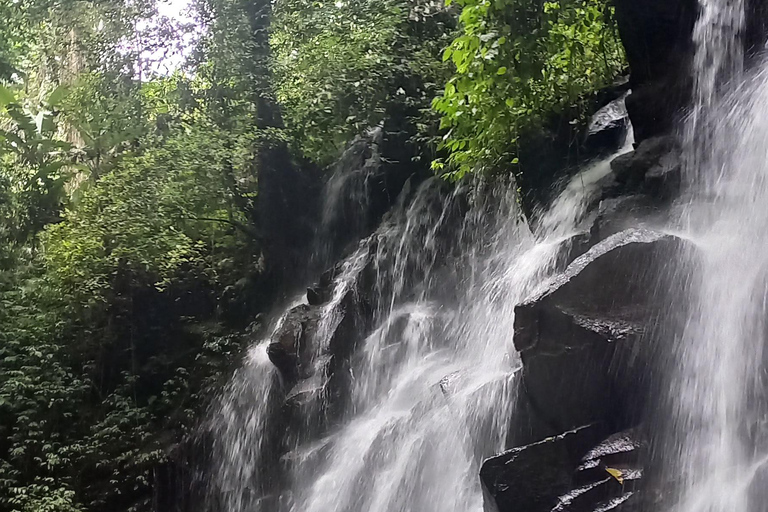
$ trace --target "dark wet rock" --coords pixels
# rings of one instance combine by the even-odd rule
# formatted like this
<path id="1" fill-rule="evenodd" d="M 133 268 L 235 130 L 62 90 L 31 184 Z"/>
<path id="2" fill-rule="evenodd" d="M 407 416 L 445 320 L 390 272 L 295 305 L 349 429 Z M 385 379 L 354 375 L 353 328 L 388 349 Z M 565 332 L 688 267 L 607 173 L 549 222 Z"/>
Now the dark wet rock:
<path id="1" fill-rule="evenodd" d="M 646 227 L 662 224 L 661 220 L 665 215 L 665 210 L 660 208 L 657 201 L 645 194 L 638 194 L 634 195 L 627 195 L 606 199 L 600 202 L 587 238 L 589 247 L 613 235 L 630 228 Z"/>
<path id="2" fill-rule="evenodd" d="M 286 391 L 282 398 L 282 413 L 286 424 L 294 426 L 289 431 L 295 433 L 306 431 L 319 435 L 327 431 L 345 403 L 346 396 L 352 388 L 349 366 L 357 341 L 362 340 L 369 327 L 369 312 L 364 301 L 358 300 L 359 289 L 351 287 L 340 297 L 336 297 L 320 305 L 300 305 L 290 311 L 275 331 L 267 350 L 270 359 L 280 371 Z M 292 446 L 298 441 L 288 432 L 285 446 Z"/>
<path id="3" fill-rule="evenodd" d="M 360 247 L 366 251 L 353 253 L 360 260 L 348 264 L 357 266 L 350 271 L 355 275 L 343 275 L 348 260 L 341 261 L 322 274 L 317 284 L 307 289 L 307 303 L 296 306 L 285 314 L 272 334 L 267 351 L 270 359 L 280 371 L 290 387 L 319 373 L 334 374 L 337 366 L 345 364 L 355 347 L 355 343 L 367 329 L 370 320 L 371 308 L 368 302 L 373 284 L 371 280 L 371 252 L 374 246 L 363 241 Z"/>
<path id="4" fill-rule="evenodd" d="M 316 286 L 307 288 L 307 294 L 306 292 L 307 301 L 309 305 L 314 306 L 323 304 L 328 301 L 331 297 L 327 290 L 321 286 Z"/>
<path id="5" fill-rule="evenodd" d="M 600 428 L 593 426 L 584 426 L 547 439 L 512 449 L 484 461 L 481 468 L 480 475 L 486 494 L 495 504 L 499 512 L 523 511 L 527 512 L 550 511 L 557 503 L 557 498 L 566 493 L 573 487 L 573 473 L 584 453 L 600 439 Z"/>
<path id="6" fill-rule="evenodd" d="M 635 131 L 636 140 L 641 141 L 656 135 L 670 132 L 682 115 L 691 95 L 690 62 L 693 50 L 691 35 L 698 12 L 698 0 L 616 0 L 614 4 L 616 19 L 631 71 L 630 84 L 632 92 L 627 99 L 627 109 Z"/>
<path id="7" fill-rule="evenodd" d="M 431 176 L 427 166 L 413 162 L 413 147 L 400 140 L 403 134 L 391 131 L 388 123 L 370 128 L 366 133 L 355 137 L 332 167 L 332 173 L 326 184 L 320 224 L 316 236 L 315 253 L 316 265 L 329 265 L 347 251 L 349 247 L 374 230 L 397 200 L 407 183 L 415 184 Z"/>
<path id="8" fill-rule="evenodd" d="M 634 151 L 616 157 L 611 163 L 611 168 L 614 174 L 614 178 L 617 183 L 624 186 L 638 186 L 644 181 L 645 175 L 651 168 L 659 162 L 662 157 L 670 152 L 672 148 L 672 138 L 664 136 L 659 136 L 640 142 Z"/>
<path id="9" fill-rule="evenodd" d="M 517 446 L 531 444 L 544 438 L 556 436 L 562 432 L 554 425 L 550 424 L 544 416 L 540 415 L 538 411 L 530 401 L 526 393 L 524 387 L 519 383 L 522 379 L 521 371 L 516 376 L 515 388 L 519 390 L 515 403 L 515 410 L 510 427 L 509 439 Z"/>
<path id="10" fill-rule="evenodd" d="M 642 453 L 645 443 L 637 429 L 631 429 L 614 434 L 605 439 L 587 453 L 574 473 L 575 488 L 559 498 L 559 506 L 552 510 L 575 512 L 589 512 L 613 510 L 624 510 L 640 501 L 644 472 L 642 461 Z"/>
<path id="11" fill-rule="evenodd" d="M 594 462 L 598 462 L 611 467 L 619 467 L 629 462 L 635 461 L 638 453 L 644 442 L 641 438 L 637 430 L 631 429 L 611 435 L 588 452 L 582 459 L 583 463 L 579 470 L 584 470 Z"/>
<path id="12" fill-rule="evenodd" d="M 267 349 L 268 354 L 270 359 L 288 381 L 309 377 L 310 369 L 312 334 L 317 327 L 319 320 L 319 311 L 311 306 L 302 304 L 288 312 L 280 325 L 273 334 L 272 340 Z"/>
<path id="13" fill-rule="evenodd" d="M 624 95 L 601 108 L 592 116 L 585 135 L 584 148 L 590 155 L 596 155 L 610 153 L 619 149 L 625 141 L 630 125 L 629 116 L 626 108 Z"/>
<path id="14" fill-rule="evenodd" d="M 542 126 L 535 129 L 521 133 L 519 144 L 519 164 L 510 170 L 514 172 L 524 214 L 529 218 L 534 217 L 537 208 L 550 203 L 556 190 L 556 184 L 576 173 L 584 163 L 617 149 L 623 142 L 628 126 L 621 121 L 623 107 L 619 106 L 623 103 L 622 97 L 627 93 L 629 85 L 626 79 L 622 78 L 615 83 L 595 93 L 591 98 L 587 98 L 589 112 L 595 112 L 589 123 L 572 124 L 568 116 L 555 116 Z"/>
<path id="15" fill-rule="evenodd" d="M 681 169 L 679 150 L 673 138 L 669 136 L 657 136 L 641 142 L 634 151 L 619 156 L 611 162 L 612 174 L 608 177 L 604 192 L 604 197 L 617 197 L 623 194 L 643 192 L 659 199 L 668 199 L 675 196 L 679 189 Z"/>
<path id="16" fill-rule="evenodd" d="M 674 149 L 660 158 L 656 165 L 652 166 L 645 175 L 644 184 L 646 191 L 651 195 L 664 201 L 668 201 L 677 197 L 682 183 L 682 166 L 680 158 L 680 152 L 676 147 Z"/>
<path id="17" fill-rule="evenodd" d="M 523 363 L 523 386 L 532 406 L 546 422 L 561 431 L 594 422 L 602 422 L 614 429 L 626 428 L 641 414 L 646 396 L 642 375 L 649 356 L 640 341 L 659 312 L 654 293 L 670 257 L 681 249 L 682 241 L 675 237 L 643 229 L 630 229 L 616 234 L 597 244 L 544 286 L 532 299 L 516 308 L 514 345 L 520 351 Z"/>
<path id="18" fill-rule="evenodd" d="M 643 441 L 637 430 L 622 431 L 603 438 L 605 430 L 598 426 L 588 426 L 507 451 L 484 462 L 481 471 L 481 479 L 487 494 L 486 500 L 492 502 L 498 512 L 598 512 L 612 510 L 630 511 L 643 499 L 642 482 L 644 469 L 641 463 Z"/>
<path id="19" fill-rule="evenodd" d="M 746 16 L 745 45 L 749 56 L 760 58 L 766 48 L 766 38 L 768 35 L 768 1 L 764 0 L 747 0 L 746 5 Z"/>

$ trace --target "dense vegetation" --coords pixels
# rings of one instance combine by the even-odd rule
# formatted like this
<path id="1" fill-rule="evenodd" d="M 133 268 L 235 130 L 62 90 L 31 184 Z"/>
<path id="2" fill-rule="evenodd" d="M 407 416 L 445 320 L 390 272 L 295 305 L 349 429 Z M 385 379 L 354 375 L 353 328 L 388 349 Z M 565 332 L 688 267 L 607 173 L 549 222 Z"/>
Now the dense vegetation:
<path id="1" fill-rule="evenodd" d="M 258 186 L 265 164 L 285 154 L 299 172 L 314 173 L 334 160 L 354 134 L 393 119 L 406 131 L 424 164 L 452 177 L 484 169 L 515 171 L 519 133 L 542 126 L 553 114 L 578 123 L 585 114 L 584 98 L 616 77 L 623 65 L 622 51 L 615 36 L 609 7 L 597 0 L 460 0 L 454 5 L 431 0 L 197 0 L 188 21 L 159 17 L 151 0 L 0 0 L 0 235 L 0 509 L 25 512 L 151 510 L 156 471 L 201 416 L 205 398 L 241 348 L 240 332 L 279 292 L 273 265 L 275 250 L 264 233 L 270 228 Z"/>

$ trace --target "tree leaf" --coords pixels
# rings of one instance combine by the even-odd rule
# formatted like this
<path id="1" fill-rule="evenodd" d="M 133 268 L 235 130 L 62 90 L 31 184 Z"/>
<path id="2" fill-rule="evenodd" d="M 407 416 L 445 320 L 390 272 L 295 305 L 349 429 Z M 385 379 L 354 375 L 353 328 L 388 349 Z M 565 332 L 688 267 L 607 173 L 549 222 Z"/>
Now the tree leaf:
<path id="1" fill-rule="evenodd" d="M 623 474 L 624 474 L 621 470 L 613 468 L 607 467 L 606 468 L 606 472 L 607 472 L 615 479 L 621 484 L 623 485 L 624 481 Z"/>
<path id="2" fill-rule="evenodd" d="M 69 88 L 63 85 L 60 85 L 55 89 L 51 92 L 47 99 L 47 103 L 51 106 L 55 106 L 59 104 L 66 97 L 69 92 Z"/>
<path id="3" fill-rule="evenodd" d="M 9 104 L 14 103 L 16 100 L 14 92 L 0 83 L 0 107 L 4 107 Z"/>

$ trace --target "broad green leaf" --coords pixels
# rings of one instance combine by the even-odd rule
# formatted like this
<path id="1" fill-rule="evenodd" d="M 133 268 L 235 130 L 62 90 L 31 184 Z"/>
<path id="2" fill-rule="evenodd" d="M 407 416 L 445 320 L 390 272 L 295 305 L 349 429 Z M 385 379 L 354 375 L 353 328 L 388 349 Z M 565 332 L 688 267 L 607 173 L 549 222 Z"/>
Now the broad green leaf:
<path id="1" fill-rule="evenodd" d="M 51 92 L 47 99 L 48 105 L 53 106 L 58 106 L 64 98 L 65 99 L 69 92 L 69 87 L 62 85 L 60 85 Z"/>
<path id="2" fill-rule="evenodd" d="M 9 104 L 14 103 L 16 100 L 14 93 L 7 87 L 1 84 L 0 85 L 0 107 L 4 107 Z"/>

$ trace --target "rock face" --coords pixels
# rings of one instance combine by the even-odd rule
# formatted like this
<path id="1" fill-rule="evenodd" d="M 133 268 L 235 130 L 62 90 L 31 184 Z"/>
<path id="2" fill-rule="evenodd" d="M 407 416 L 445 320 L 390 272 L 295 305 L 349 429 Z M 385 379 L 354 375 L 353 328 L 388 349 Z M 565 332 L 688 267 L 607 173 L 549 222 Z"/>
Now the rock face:
<path id="1" fill-rule="evenodd" d="M 299 379 L 310 377 L 311 369 L 307 367 L 311 363 L 312 341 L 312 334 L 317 328 L 320 311 L 305 303 L 294 308 L 286 314 L 281 323 L 272 335 L 272 340 L 267 350 L 270 359 L 280 371 L 288 382 L 293 382 Z"/>
<path id="2" fill-rule="evenodd" d="M 614 4 L 616 18 L 631 70 L 630 86 L 633 91 L 627 99 L 627 108 L 634 127 L 636 140 L 641 141 L 653 136 L 669 132 L 680 117 L 683 109 L 687 104 L 691 94 L 690 59 L 692 54 L 691 37 L 698 11 L 698 0 L 616 0 Z"/>
<path id="3" fill-rule="evenodd" d="M 362 283 L 357 282 L 345 289 L 338 290 L 346 283 L 333 282 L 326 287 L 314 288 L 310 289 L 307 295 L 312 297 L 311 303 L 296 306 L 285 315 L 273 333 L 267 351 L 270 359 L 279 370 L 288 384 L 293 385 L 300 381 L 311 378 L 322 369 L 313 364 L 330 356 L 320 352 L 331 352 L 341 360 L 352 351 L 353 347 L 348 346 L 367 316 L 364 303 L 357 299 L 361 294 Z"/>
<path id="4" fill-rule="evenodd" d="M 515 309 L 515 346 L 521 355 L 520 392 L 511 434 L 519 446 L 484 461 L 481 471 L 488 509 L 500 512 L 576 512 L 656 510 L 665 493 L 658 491 L 659 483 L 647 484 L 643 478 L 645 405 L 654 394 L 652 378 L 657 345 L 668 343 L 668 334 L 655 330 L 656 320 L 668 315 L 658 298 L 660 286 L 684 291 L 687 284 L 677 281 L 668 264 L 680 252 L 695 253 L 691 243 L 672 235 L 654 230 L 653 226 L 663 225 L 671 197 L 678 193 L 680 171 L 675 144 L 667 137 L 654 137 L 641 142 L 636 151 L 617 157 L 612 163 L 612 172 L 601 182 L 602 193 L 589 234 L 576 235 L 570 264 Z"/>
<path id="5" fill-rule="evenodd" d="M 408 180 L 414 185 L 430 176 L 423 166 L 416 166 L 412 161 L 414 156 L 408 152 L 414 150 L 401 141 L 402 133 L 388 131 L 386 125 L 372 128 L 352 141 L 332 168 L 332 173 L 325 186 L 323 203 L 321 207 L 314 248 L 316 271 L 321 271 L 331 265 L 349 249 L 349 245 L 360 240 L 373 231 L 393 205 Z"/>
<path id="6" fill-rule="evenodd" d="M 765 0 L 747 0 L 746 5 L 747 19 L 747 25 L 745 33 L 745 44 L 749 57 L 757 56 L 766 49 L 766 37 L 768 34 L 768 2 Z"/>
<path id="7" fill-rule="evenodd" d="M 485 461 L 482 466 L 480 476 L 486 490 L 494 500 L 500 512 L 508 510 L 547 510 L 553 506 L 558 495 L 568 492 L 572 485 L 572 473 L 580 457 L 596 440 L 596 428 L 592 426 L 584 426 L 544 440 L 510 450 Z"/>
<path id="8" fill-rule="evenodd" d="M 284 393 L 282 397 L 284 421 L 289 427 L 289 437 L 297 432 L 310 431 L 321 434 L 334 419 L 337 409 L 343 405 L 350 386 L 348 368 L 355 344 L 370 327 L 371 311 L 366 299 L 372 295 L 372 285 L 370 280 L 373 245 L 370 240 L 364 240 L 356 251 L 345 260 L 325 273 L 316 285 L 307 290 L 306 302 L 288 310 L 278 322 L 271 335 L 266 354 L 278 369 L 282 378 Z"/>
<path id="9" fill-rule="evenodd" d="M 646 406 L 655 391 L 652 379 L 656 346 L 670 342 L 667 334 L 655 329 L 656 320 L 668 314 L 657 297 L 660 286 L 684 291 L 687 284 L 676 281 L 667 262 L 681 252 L 695 253 L 693 245 L 675 236 L 654 230 L 655 226 L 665 225 L 671 201 L 679 195 L 682 179 L 680 152 L 676 139 L 668 134 L 690 93 L 686 64 L 690 51 L 690 34 L 696 14 L 696 0 L 630 2 L 617 0 L 616 12 L 632 68 L 632 93 L 627 99 L 627 108 L 638 142 L 634 151 L 613 159 L 610 173 L 600 183 L 602 194 L 593 208 L 593 223 L 588 233 L 575 236 L 569 266 L 515 309 L 515 345 L 521 356 L 520 391 L 511 433 L 517 447 L 486 460 L 480 470 L 488 509 L 500 512 L 576 512 L 657 510 L 663 495 L 656 480 L 652 485 L 643 480 Z M 611 126 L 622 122 L 620 114 L 596 120 L 610 140 Z"/>
<path id="10" fill-rule="evenodd" d="M 660 285 L 681 289 L 667 263 L 682 251 L 695 251 L 688 242 L 652 228 L 663 224 L 670 200 L 679 192 L 680 178 L 679 152 L 672 138 L 659 136 L 643 140 L 634 152 L 620 156 L 611 163 L 612 172 L 601 182 L 602 193 L 589 234 L 577 235 L 570 264 L 515 309 L 515 344 L 523 362 L 520 378 L 521 387 L 512 434 L 520 446 L 487 460 L 480 471 L 489 507 L 500 512 L 524 511 L 531 512 L 638 510 L 659 498 L 642 484 L 642 427 L 646 404 L 653 392 L 651 378 L 657 344 L 667 343 L 663 333 L 655 332 L 655 320 L 666 314 L 657 298 Z"/>
<path id="11" fill-rule="evenodd" d="M 622 509 L 626 510 L 640 500 L 637 489 L 644 472 L 639 457 L 643 443 L 641 436 L 635 431 L 619 432 L 600 441 L 600 427 L 590 424 L 541 441 L 507 451 L 484 462 L 480 474 L 484 489 L 498 512 L 530 511 L 571 512 L 592 512 Z"/>
<path id="12" fill-rule="evenodd" d="M 657 200 L 667 200 L 677 196 L 681 182 L 681 171 L 680 152 L 674 139 L 670 136 L 657 136 L 645 140 L 639 143 L 635 151 L 617 157 L 610 163 L 613 172 L 612 181 L 607 188 L 605 197 L 625 195 L 629 193 L 645 193 Z"/>
<path id="13" fill-rule="evenodd" d="M 632 92 L 627 99 L 627 108 L 634 127 L 636 140 L 641 141 L 654 136 L 671 132 L 683 115 L 691 97 L 692 85 L 690 69 L 693 52 L 692 33 L 699 11 L 698 0 L 614 0 L 615 15 L 631 71 L 630 86 Z M 746 25 L 744 29 L 744 40 L 748 58 L 756 57 L 765 50 L 768 31 L 768 2 L 764 0 L 746 0 Z"/>
<path id="14" fill-rule="evenodd" d="M 540 416 L 558 431 L 570 430 L 581 425 L 598 422 L 604 424 L 614 431 L 629 427 L 642 413 L 643 386 L 642 375 L 646 361 L 643 345 L 646 325 L 657 313 L 654 295 L 655 283 L 659 282 L 669 257 L 680 249 L 681 241 L 674 237 L 647 230 L 630 229 L 616 234 L 603 241 L 578 258 L 537 296 L 516 308 L 515 329 L 515 344 L 523 359 L 523 383 L 526 397 Z"/>

